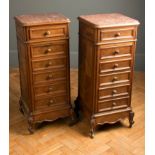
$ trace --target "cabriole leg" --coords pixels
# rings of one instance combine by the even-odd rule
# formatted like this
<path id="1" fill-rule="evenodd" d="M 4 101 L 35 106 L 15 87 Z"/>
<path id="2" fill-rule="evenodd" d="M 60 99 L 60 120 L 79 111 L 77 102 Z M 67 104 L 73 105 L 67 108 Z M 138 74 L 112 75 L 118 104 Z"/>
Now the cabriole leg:
<path id="1" fill-rule="evenodd" d="M 75 106 L 74 111 L 77 119 L 81 118 L 80 117 L 79 110 L 80 112 L 80 105 L 78 97 L 77 97 L 75 101 L 74 102 Z"/>
<path id="2" fill-rule="evenodd" d="M 134 112 L 131 111 L 129 114 L 129 127 L 131 128 L 134 123 L 134 119 L 133 121 L 134 116 Z"/>
<path id="3" fill-rule="evenodd" d="M 95 128 L 95 119 L 93 118 L 91 118 L 90 125 L 90 137 L 93 138 L 94 138 Z"/>
<path id="4" fill-rule="evenodd" d="M 33 134 L 35 129 L 35 125 L 32 121 L 32 120 L 31 116 L 28 120 L 28 132 L 29 130 L 30 134 Z"/>
<path id="5" fill-rule="evenodd" d="M 24 116 L 24 110 L 23 112 L 22 103 L 23 105 L 21 98 L 19 100 L 19 110 Z"/>

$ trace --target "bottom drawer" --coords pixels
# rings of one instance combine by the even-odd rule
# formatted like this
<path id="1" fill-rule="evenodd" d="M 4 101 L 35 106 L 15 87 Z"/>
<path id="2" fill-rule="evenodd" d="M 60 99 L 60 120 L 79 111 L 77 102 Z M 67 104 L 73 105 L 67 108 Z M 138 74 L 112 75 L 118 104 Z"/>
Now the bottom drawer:
<path id="1" fill-rule="evenodd" d="M 101 112 L 111 110 L 123 108 L 125 108 L 129 106 L 129 97 L 125 97 L 121 98 L 118 98 L 109 100 L 99 101 L 98 104 L 98 112 Z"/>
<path id="2" fill-rule="evenodd" d="M 34 122 L 39 122 L 46 121 L 57 120 L 55 119 L 66 117 L 71 115 L 70 110 L 70 106 L 66 106 L 66 107 L 59 109 L 55 109 L 50 111 L 46 111 L 42 112 L 42 111 L 37 113 L 33 116 L 34 120 Z"/>
<path id="3" fill-rule="evenodd" d="M 125 109 L 121 109 L 113 111 L 104 112 L 99 114 L 100 115 L 96 114 L 95 119 L 95 123 L 98 124 L 113 123 L 114 123 L 121 120 L 122 119 L 127 118 L 125 117 L 129 117 L 129 114 L 131 110 L 131 108 L 123 108 Z"/>
<path id="4" fill-rule="evenodd" d="M 62 96 L 57 96 L 43 99 L 37 100 L 35 102 L 35 110 L 45 109 L 44 108 L 46 109 L 47 107 L 47 109 L 56 107 L 60 106 L 61 109 L 61 106 L 64 106 L 68 104 L 68 102 L 67 95 L 60 95 Z"/>

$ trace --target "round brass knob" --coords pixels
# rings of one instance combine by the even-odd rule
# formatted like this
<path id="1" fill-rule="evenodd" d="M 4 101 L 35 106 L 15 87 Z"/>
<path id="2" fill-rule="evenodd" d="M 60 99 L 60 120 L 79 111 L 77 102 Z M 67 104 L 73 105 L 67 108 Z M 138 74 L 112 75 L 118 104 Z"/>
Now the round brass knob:
<path id="1" fill-rule="evenodd" d="M 51 49 L 50 48 L 46 50 L 45 49 L 45 54 L 49 53 L 50 51 L 51 53 Z"/>
<path id="2" fill-rule="evenodd" d="M 115 37 L 119 37 L 121 34 L 119 32 L 115 34 Z"/>
<path id="3" fill-rule="evenodd" d="M 46 50 L 49 52 L 51 52 L 51 48 L 50 48 Z"/>
<path id="4" fill-rule="evenodd" d="M 119 54 L 119 50 L 115 50 L 114 53 L 114 55 Z"/>
<path id="5" fill-rule="evenodd" d="M 50 31 L 46 31 L 45 34 L 45 36 L 50 35 L 52 33 Z"/>
<path id="6" fill-rule="evenodd" d="M 48 88 L 48 92 L 52 91 L 53 89 L 54 88 L 50 87 Z"/>
<path id="7" fill-rule="evenodd" d="M 113 101 L 112 106 L 116 106 L 116 102 L 114 102 Z"/>
<path id="8" fill-rule="evenodd" d="M 52 65 L 52 61 L 49 61 L 47 65 L 47 67 Z"/>
<path id="9" fill-rule="evenodd" d="M 116 94 L 117 92 L 117 90 L 113 90 L 112 93 L 112 94 Z"/>
<path id="10" fill-rule="evenodd" d="M 113 77 L 113 81 L 117 81 L 118 79 L 118 77 Z"/>
<path id="11" fill-rule="evenodd" d="M 48 106 L 52 105 L 54 102 L 55 101 L 51 100 L 48 102 Z"/>
<path id="12" fill-rule="evenodd" d="M 115 65 L 114 63 L 114 68 L 117 68 L 118 66 L 117 62 Z"/>
<path id="13" fill-rule="evenodd" d="M 52 75 L 50 73 L 47 77 L 47 79 L 51 79 L 52 77 Z"/>

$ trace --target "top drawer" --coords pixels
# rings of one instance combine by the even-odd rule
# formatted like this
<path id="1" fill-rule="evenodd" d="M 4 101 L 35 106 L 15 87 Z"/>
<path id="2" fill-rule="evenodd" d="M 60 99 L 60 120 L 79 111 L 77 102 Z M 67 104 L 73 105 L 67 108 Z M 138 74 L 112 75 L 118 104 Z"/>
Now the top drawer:
<path id="1" fill-rule="evenodd" d="M 29 38 L 30 40 L 37 39 L 41 39 L 56 38 L 62 38 L 67 37 L 67 25 L 63 24 L 65 25 L 54 25 L 42 26 L 38 26 L 30 27 L 29 32 Z"/>
<path id="2" fill-rule="evenodd" d="M 114 41 L 123 39 L 124 40 L 131 40 L 136 38 L 135 29 L 134 27 L 129 27 L 127 28 L 114 28 L 100 29 L 99 32 L 99 40 L 98 40 L 99 42 L 106 41 L 111 41 L 109 40 L 113 41 L 112 40 Z"/>

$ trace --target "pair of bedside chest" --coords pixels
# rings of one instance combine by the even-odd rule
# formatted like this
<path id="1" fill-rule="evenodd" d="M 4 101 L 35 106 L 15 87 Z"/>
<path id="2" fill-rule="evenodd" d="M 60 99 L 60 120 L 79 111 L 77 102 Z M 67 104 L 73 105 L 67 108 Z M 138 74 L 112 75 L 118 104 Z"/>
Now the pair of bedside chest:
<path id="1" fill-rule="evenodd" d="M 99 14 L 82 16 L 78 17 L 79 21 L 79 61 L 78 96 L 75 102 L 75 109 L 73 110 L 70 100 L 70 75 L 69 52 L 69 19 L 60 14 L 38 14 L 18 16 L 15 17 L 17 37 L 17 40 L 19 59 L 21 94 L 20 102 L 20 111 L 27 117 L 29 126 L 28 128 L 30 132 L 33 132 L 36 123 L 44 121 L 50 121 L 62 117 L 70 116 L 74 119 L 74 110 L 78 118 L 81 109 L 90 122 L 90 134 L 93 138 L 95 128 L 98 124 L 113 123 L 118 121 L 127 117 L 129 118 L 130 127 L 132 126 L 134 113 L 131 108 L 131 100 L 132 82 L 137 32 L 138 21 L 120 14 L 115 13 L 113 14 Z"/>

